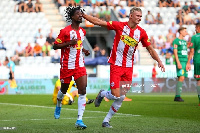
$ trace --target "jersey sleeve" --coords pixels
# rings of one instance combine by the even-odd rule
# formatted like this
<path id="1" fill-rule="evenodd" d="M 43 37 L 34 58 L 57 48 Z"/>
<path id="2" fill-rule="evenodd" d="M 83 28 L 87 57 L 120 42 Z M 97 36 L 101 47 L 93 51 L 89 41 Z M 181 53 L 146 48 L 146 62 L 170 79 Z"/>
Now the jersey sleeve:
<path id="1" fill-rule="evenodd" d="M 120 22 L 116 21 L 111 21 L 107 22 L 107 29 L 110 30 L 117 30 L 120 24 Z"/>
<path id="2" fill-rule="evenodd" d="M 65 42 L 65 32 L 62 28 L 62 30 L 60 30 L 60 32 L 54 43 L 55 44 L 61 44 Z"/>
<path id="3" fill-rule="evenodd" d="M 194 36 L 192 36 L 191 41 L 189 48 L 194 48 L 195 41 Z"/>
<path id="4" fill-rule="evenodd" d="M 141 37 L 141 42 L 144 48 L 145 47 L 149 47 L 147 46 L 151 45 L 150 41 L 147 34 L 146 35 L 146 31 L 143 31 L 142 38 Z"/>
<path id="5" fill-rule="evenodd" d="M 173 42 L 173 49 L 177 49 L 178 45 L 176 38 Z"/>

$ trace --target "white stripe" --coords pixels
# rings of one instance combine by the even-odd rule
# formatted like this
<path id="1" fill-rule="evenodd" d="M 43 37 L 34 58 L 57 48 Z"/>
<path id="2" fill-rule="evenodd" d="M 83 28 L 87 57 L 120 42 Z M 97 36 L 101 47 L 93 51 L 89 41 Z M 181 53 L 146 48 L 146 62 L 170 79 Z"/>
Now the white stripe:
<path id="1" fill-rule="evenodd" d="M 75 69 L 75 63 L 76 59 L 77 49 L 72 47 L 70 47 L 69 57 L 68 62 L 68 69 Z"/>
<path id="2" fill-rule="evenodd" d="M 21 104 L 7 103 L 0 103 L 0 104 L 5 105 L 20 106 L 29 107 L 33 107 L 38 108 L 36 107 L 41 108 L 55 109 L 55 107 L 42 106 L 36 105 L 27 105 Z M 142 116 L 140 115 L 126 114 L 120 113 L 116 113 L 117 115 L 128 116 Z M 107 112 L 99 111 L 95 111 L 85 110 L 85 112 L 101 113 L 106 113 L 107 115 Z M 78 109 L 63 108 L 61 109 L 63 110 L 67 110 L 78 111 Z"/>
<path id="3" fill-rule="evenodd" d="M 134 47 L 129 47 L 128 53 L 127 54 L 126 63 L 126 67 L 132 67 L 132 63 L 133 63 L 132 59 L 134 52 Z"/>
<path id="4" fill-rule="evenodd" d="M 83 67 L 84 66 L 83 55 L 82 50 L 83 46 L 81 46 L 81 48 L 79 58 L 79 67 Z M 81 38 L 82 44 L 84 40 L 84 34 L 81 28 L 79 31 L 79 33 Z"/>
<path id="5" fill-rule="evenodd" d="M 126 44 L 121 40 L 120 40 L 118 44 L 116 55 L 116 58 L 115 65 L 122 66 L 123 57 L 124 49 Z M 130 29 L 126 26 L 124 26 L 123 30 L 122 35 L 129 35 L 130 33 Z"/>

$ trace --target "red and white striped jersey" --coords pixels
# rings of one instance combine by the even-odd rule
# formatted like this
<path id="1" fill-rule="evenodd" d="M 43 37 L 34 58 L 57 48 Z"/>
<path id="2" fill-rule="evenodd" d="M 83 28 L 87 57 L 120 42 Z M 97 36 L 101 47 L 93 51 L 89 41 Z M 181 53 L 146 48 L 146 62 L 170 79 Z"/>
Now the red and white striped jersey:
<path id="1" fill-rule="evenodd" d="M 74 69 L 79 67 L 83 67 L 84 65 L 84 60 L 82 52 L 82 47 L 83 49 L 82 43 L 86 34 L 86 32 L 83 28 L 79 27 L 79 29 L 77 31 L 73 29 L 72 30 L 71 24 L 63 29 L 61 29 L 59 34 L 54 43 L 58 45 L 63 43 L 68 42 L 73 39 L 73 38 L 78 40 L 76 45 L 70 45 L 66 47 L 61 49 L 61 60 L 60 58 L 61 69 L 65 68 L 68 69 Z"/>
<path id="2" fill-rule="evenodd" d="M 144 48 L 150 45 L 150 40 L 149 40 L 145 30 L 141 28 L 141 27 L 137 25 L 135 29 L 133 29 L 128 26 L 128 22 L 123 22 L 113 21 L 109 21 L 111 22 L 107 22 L 107 26 L 108 30 L 115 30 L 116 33 L 113 44 L 113 48 L 112 48 L 108 62 L 115 65 L 125 67 L 131 67 L 133 66 L 134 54 L 140 40 Z"/>

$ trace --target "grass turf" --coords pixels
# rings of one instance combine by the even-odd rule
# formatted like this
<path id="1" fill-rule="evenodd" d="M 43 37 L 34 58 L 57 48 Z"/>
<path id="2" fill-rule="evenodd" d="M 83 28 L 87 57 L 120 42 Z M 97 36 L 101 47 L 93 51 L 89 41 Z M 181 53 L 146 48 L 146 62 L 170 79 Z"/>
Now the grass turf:
<path id="1" fill-rule="evenodd" d="M 171 132 L 180 133 L 199 133 L 200 127 L 200 106 L 198 106 L 198 101 L 197 94 L 183 94 L 182 98 L 186 101 L 181 103 L 173 101 L 174 97 L 174 94 L 141 94 L 127 95 L 134 100 L 131 102 L 123 102 L 122 106 L 116 115 L 112 118 L 110 123 L 113 127 L 112 129 L 102 128 L 101 124 L 111 105 L 112 101 L 107 102 L 103 101 L 100 107 L 96 108 L 95 109 L 94 104 L 86 105 L 86 110 L 84 114 L 83 121 L 89 127 L 84 130 L 78 130 L 73 126 L 76 121 L 77 113 L 77 101 L 72 105 L 63 105 L 61 113 L 61 119 L 54 119 L 53 115 L 55 107 L 52 103 L 52 95 L 0 95 L 0 132 L 39 133 L 46 133 L 57 132 L 62 133 L 67 132 L 71 132 L 96 133 L 115 133 L 113 132 L 122 133 L 144 133 L 148 132 L 150 133 L 161 132 L 167 133 Z M 16 127 L 16 130 L 3 130 L 2 127 Z M 87 97 L 90 98 L 95 98 L 96 94 L 88 94 Z"/>

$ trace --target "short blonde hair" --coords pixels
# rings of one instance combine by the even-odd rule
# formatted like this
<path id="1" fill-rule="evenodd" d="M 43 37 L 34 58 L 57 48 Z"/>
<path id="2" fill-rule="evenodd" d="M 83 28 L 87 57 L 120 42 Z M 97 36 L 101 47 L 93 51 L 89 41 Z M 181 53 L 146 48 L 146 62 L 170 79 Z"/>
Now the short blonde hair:
<path id="1" fill-rule="evenodd" d="M 134 7 L 130 9 L 130 14 L 136 11 L 142 12 L 142 10 L 138 7 Z"/>

